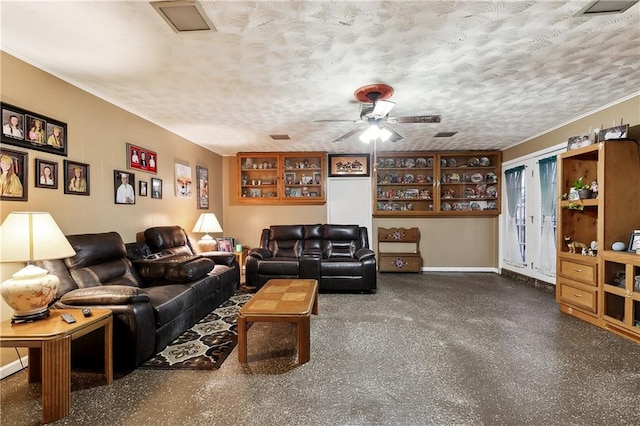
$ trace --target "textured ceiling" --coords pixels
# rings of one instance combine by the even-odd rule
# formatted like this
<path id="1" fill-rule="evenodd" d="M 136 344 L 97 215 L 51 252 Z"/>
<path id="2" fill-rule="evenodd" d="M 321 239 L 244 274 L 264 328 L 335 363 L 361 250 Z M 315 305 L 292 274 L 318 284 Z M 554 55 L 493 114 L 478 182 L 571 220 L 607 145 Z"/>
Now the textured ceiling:
<path id="1" fill-rule="evenodd" d="M 359 119 L 359 105 L 352 95 L 358 87 L 381 81 L 395 88 L 393 116 L 440 114 L 444 117 L 439 124 L 390 124 L 406 139 L 395 144 L 378 145 L 378 150 L 498 149 L 513 145 L 640 90 L 640 4 L 635 5 L 623 14 L 574 17 L 589 1 L 389 1 L 385 2 L 319 1 L 200 2 L 217 29 L 215 33 L 175 34 L 149 4 L 143 1 L 44 1 L 1 1 L 1 49 L 217 153 L 230 156 L 239 151 L 301 151 L 360 152 L 368 149 L 354 136 L 339 144 L 330 142 L 355 127 L 358 123 L 313 123 L 319 119 Z M 439 131 L 458 131 L 453 138 L 432 138 Z M 270 134 L 290 134 L 290 141 L 271 141 Z"/>

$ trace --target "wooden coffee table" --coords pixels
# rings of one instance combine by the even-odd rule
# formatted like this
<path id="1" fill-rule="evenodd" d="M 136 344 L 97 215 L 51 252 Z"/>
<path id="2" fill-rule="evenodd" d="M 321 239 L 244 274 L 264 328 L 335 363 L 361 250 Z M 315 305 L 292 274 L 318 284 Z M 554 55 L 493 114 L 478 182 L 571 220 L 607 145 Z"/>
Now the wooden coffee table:
<path id="1" fill-rule="evenodd" d="M 104 326 L 104 355 L 106 384 L 110 384 L 113 379 L 112 354 L 112 314 L 110 310 L 104 309 L 92 309 L 92 316 L 85 318 L 80 309 L 66 309 L 62 310 L 51 309 L 51 316 L 45 319 L 27 323 L 11 324 L 10 319 L 0 323 L 0 347 L 29 347 L 29 357 L 28 378 L 30 383 L 42 381 L 42 406 L 44 423 L 49 423 L 62 418 L 69 414 L 71 401 L 71 341 Z M 76 318 L 76 323 L 68 324 L 61 319 L 61 313 L 70 313 Z"/>
<path id="2" fill-rule="evenodd" d="M 252 322 L 291 322 L 297 324 L 297 339 L 298 361 L 300 365 L 310 361 L 310 314 L 318 314 L 318 285 L 317 280 L 309 279 L 271 279 L 240 309 L 238 316 L 238 356 L 241 363 L 247 363 L 247 323 Z"/>

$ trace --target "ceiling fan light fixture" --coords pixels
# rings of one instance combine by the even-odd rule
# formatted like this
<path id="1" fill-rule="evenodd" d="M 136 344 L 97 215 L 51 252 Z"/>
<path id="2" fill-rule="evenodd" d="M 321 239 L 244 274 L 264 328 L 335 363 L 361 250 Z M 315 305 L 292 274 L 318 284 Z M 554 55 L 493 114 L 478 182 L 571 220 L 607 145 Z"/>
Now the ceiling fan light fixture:
<path id="1" fill-rule="evenodd" d="M 365 143 L 369 143 L 374 140 L 379 140 L 382 142 L 384 142 L 390 138 L 392 134 L 388 129 L 381 127 L 377 124 L 371 124 L 359 137 L 360 140 Z"/>

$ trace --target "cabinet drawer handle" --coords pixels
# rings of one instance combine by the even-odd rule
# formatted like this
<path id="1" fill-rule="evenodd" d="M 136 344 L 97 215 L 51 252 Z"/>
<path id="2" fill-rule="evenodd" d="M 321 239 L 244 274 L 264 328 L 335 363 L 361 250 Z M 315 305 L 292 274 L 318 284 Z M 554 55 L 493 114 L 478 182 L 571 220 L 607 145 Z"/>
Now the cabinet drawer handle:
<path id="1" fill-rule="evenodd" d="M 574 297 L 579 298 L 582 296 L 582 295 L 574 293 Z"/>
<path id="2" fill-rule="evenodd" d="M 580 269 L 574 269 L 574 272 L 581 272 L 584 270 Z"/>

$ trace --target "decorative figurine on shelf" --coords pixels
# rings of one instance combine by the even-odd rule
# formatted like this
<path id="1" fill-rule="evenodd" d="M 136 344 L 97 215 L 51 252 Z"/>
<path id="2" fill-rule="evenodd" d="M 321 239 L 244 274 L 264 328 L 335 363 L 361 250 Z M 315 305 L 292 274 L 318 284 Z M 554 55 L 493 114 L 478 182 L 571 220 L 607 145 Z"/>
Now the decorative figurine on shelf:
<path id="1" fill-rule="evenodd" d="M 598 194 L 598 184 L 595 180 L 591 182 L 591 186 L 590 188 L 592 192 L 592 198 L 597 198 Z"/>
<path id="2" fill-rule="evenodd" d="M 588 249 L 586 248 L 588 247 L 584 244 L 576 241 L 572 241 L 572 237 L 564 237 L 565 242 L 569 248 L 569 253 L 577 253 L 576 249 L 584 250 Z"/>

